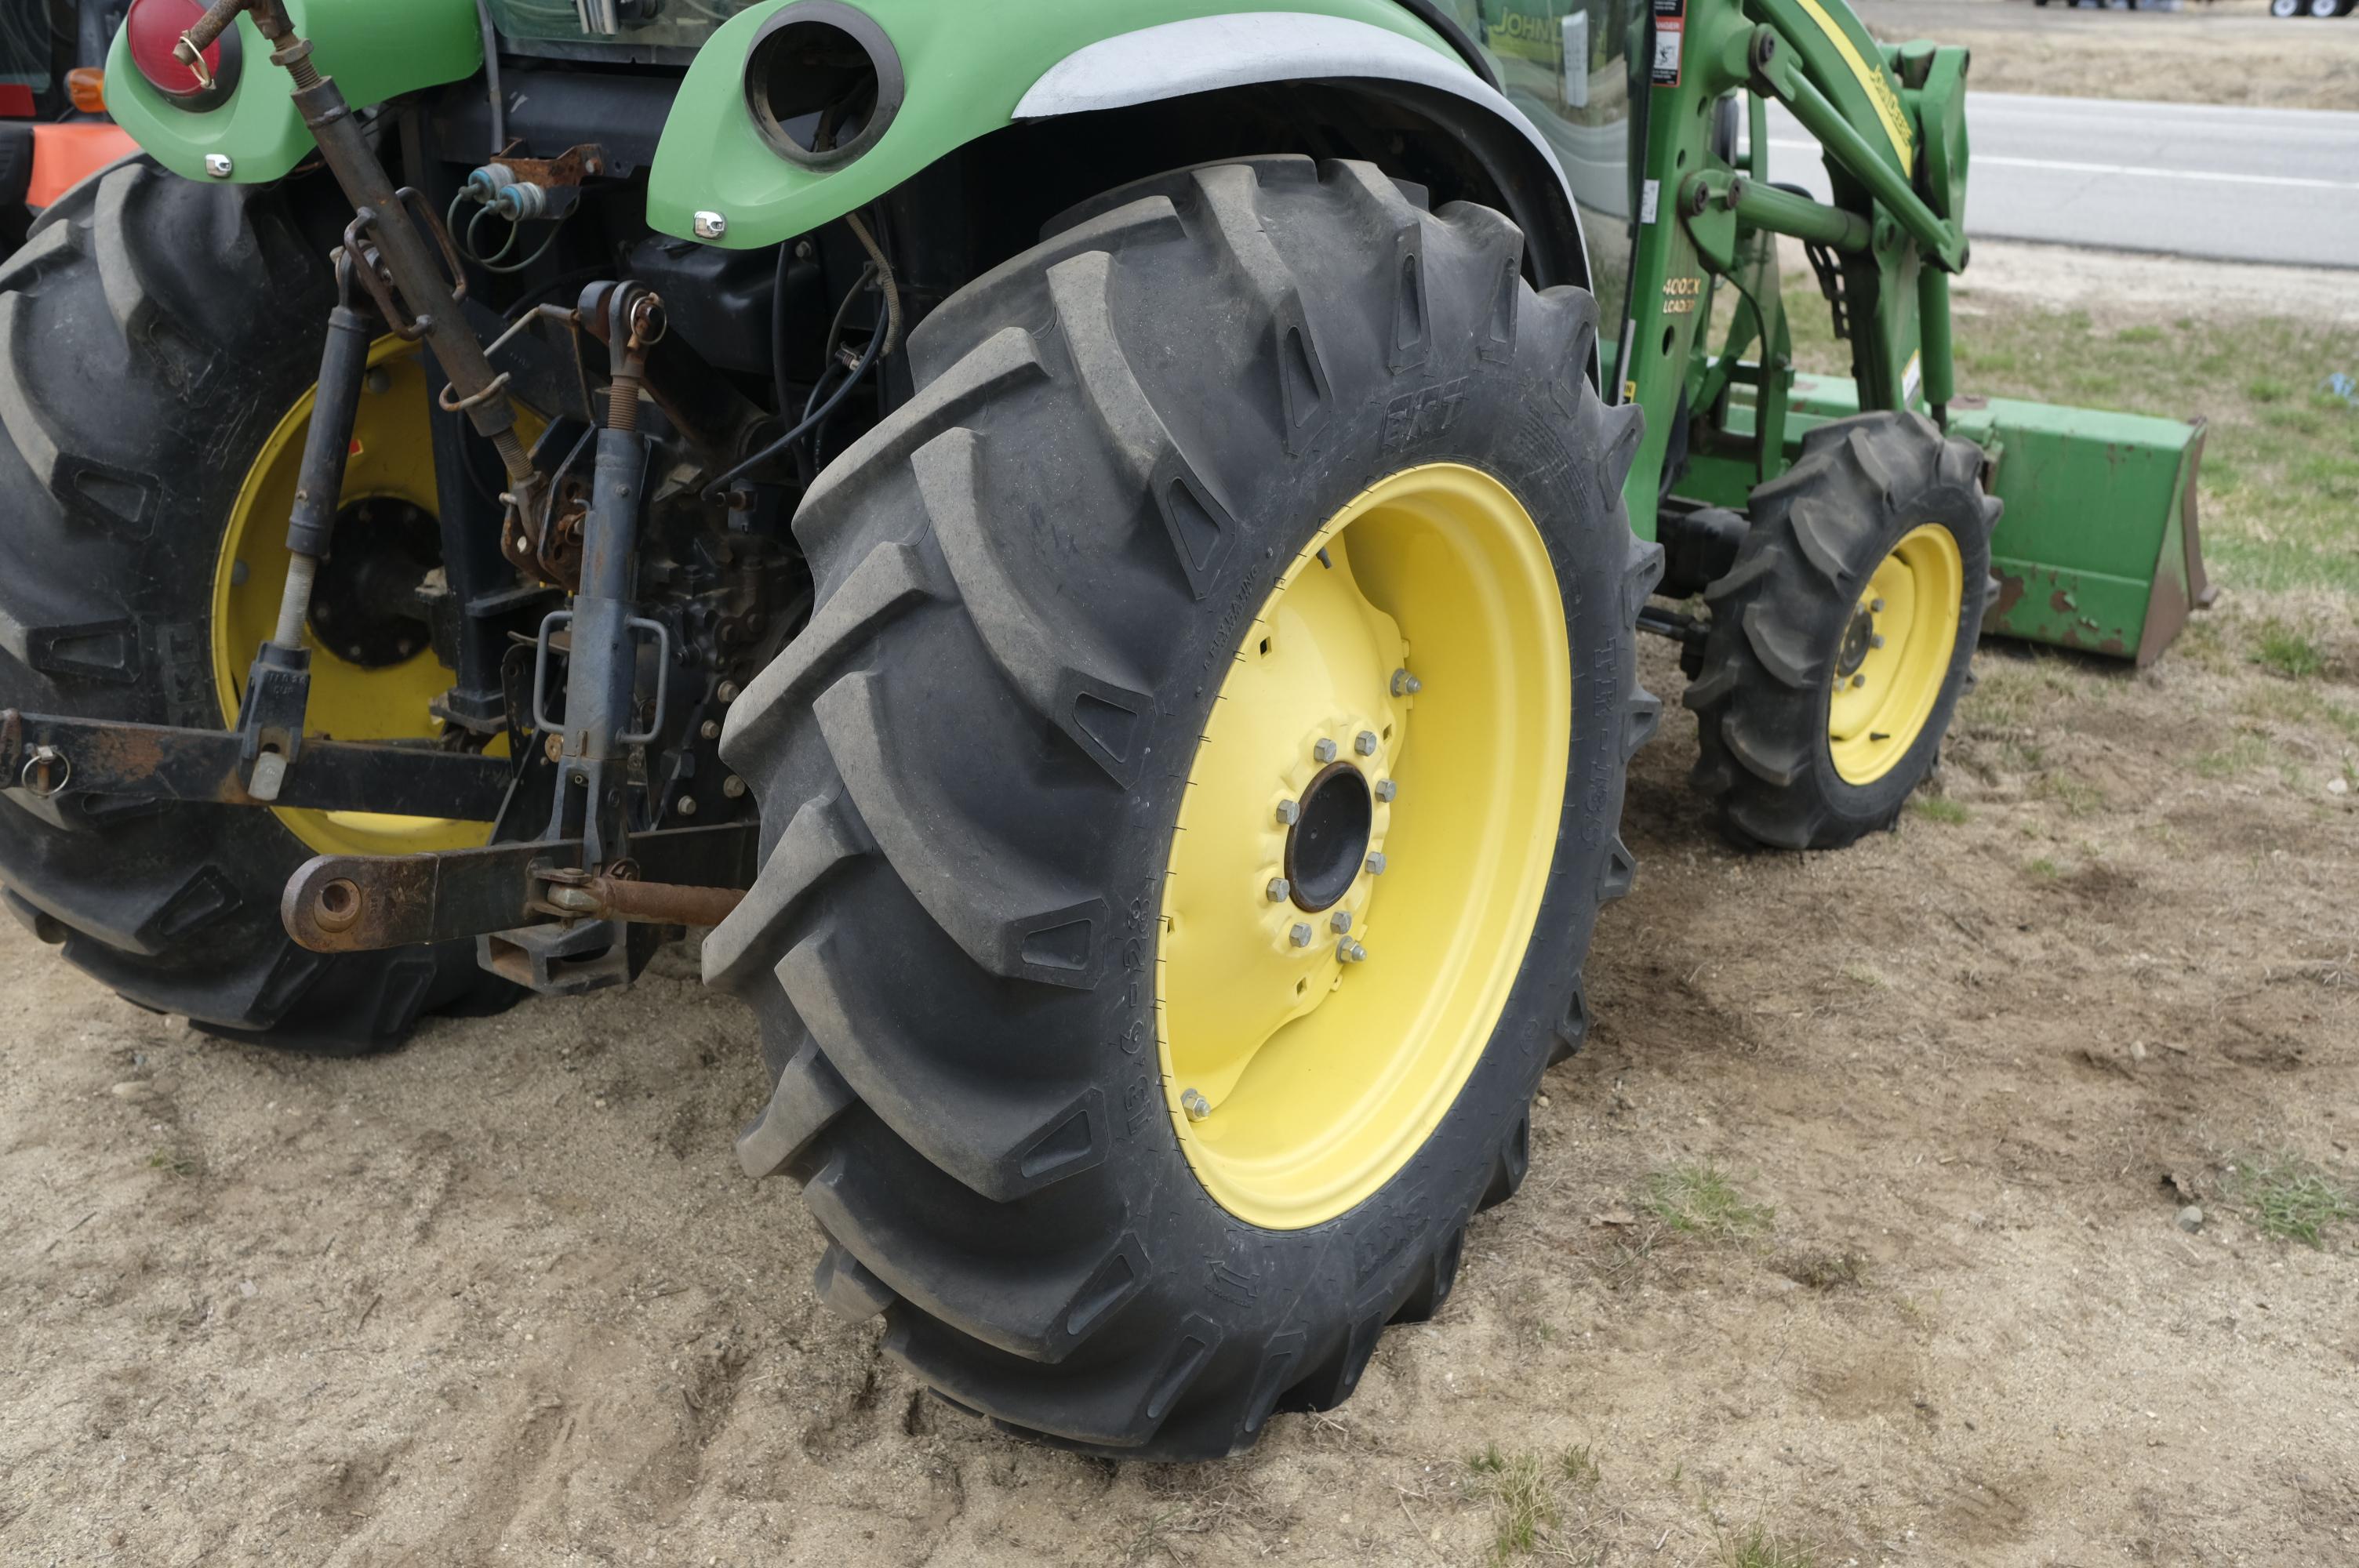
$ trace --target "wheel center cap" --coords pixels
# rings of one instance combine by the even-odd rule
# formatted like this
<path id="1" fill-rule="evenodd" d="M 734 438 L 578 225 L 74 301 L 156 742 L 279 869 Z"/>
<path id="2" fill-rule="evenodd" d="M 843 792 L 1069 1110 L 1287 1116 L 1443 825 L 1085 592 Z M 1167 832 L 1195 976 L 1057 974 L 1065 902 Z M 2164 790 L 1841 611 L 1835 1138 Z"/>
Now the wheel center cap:
<path id="1" fill-rule="evenodd" d="M 1292 902 L 1303 911 L 1315 913 L 1331 907 L 1349 892 L 1368 853 L 1374 814 L 1372 795 L 1364 774 L 1354 764 L 1338 760 L 1314 776 L 1300 796 L 1299 816 L 1287 835 L 1284 866 Z"/>

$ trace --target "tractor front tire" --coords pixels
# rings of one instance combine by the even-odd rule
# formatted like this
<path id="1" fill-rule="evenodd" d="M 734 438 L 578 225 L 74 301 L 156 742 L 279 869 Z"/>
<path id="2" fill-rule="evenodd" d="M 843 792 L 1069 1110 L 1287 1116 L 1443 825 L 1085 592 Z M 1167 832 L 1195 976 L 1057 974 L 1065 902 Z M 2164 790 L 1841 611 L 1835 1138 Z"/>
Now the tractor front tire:
<path id="1" fill-rule="evenodd" d="M 1749 527 L 1731 570 L 1704 589 L 1712 621 L 1699 671 L 1682 701 L 1698 715 L 1701 752 L 1690 782 L 1713 806 L 1723 834 L 1740 848 L 1834 849 L 1894 824 L 1912 791 L 1930 772 L 1967 677 L 1990 586 L 1990 538 L 2002 505 L 1981 491 L 1982 450 L 1913 413 L 1872 413 L 1822 426 L 1809 434 L 1795 467 L 1752 494 Z"/>
<path id="2" fill-rule="evenodd" d="M 257 455 L 312 385 L 332 287 L 321 252 L 299 231 L 285 194 L 181 181 L 140 158 L 83 183 L 44 214 L 24 248 L 0 266 L 0 708 L 130 722 L 221 730 L 224 718 L 215 645 L 227 524 L 255 475 Z M 135 1003 L 223 1033 L 316 1054 L 351 1054 L 397 1044 L 424 1011 L 514 994 L 476 970 L 470 944 L 328 957 L 294 946 L 279 925 L 278 903 L 288 876 L 315 851 L 267 809 L 95 797 L 74 789 L 48 798 L 0 779 L 0 903 L 74 964 Z M 273 546 L 286 526 L 284 510 L 255 524 Z M 273 598 L 277 579 L 255 572 L 252 592 Z"/>
<path id="3" fill-rule="evenodd" d="M 1495 211 L 1461 204 L 1428 213 L 1369 165 L 1274 157 L 1163 176 L 1092 202 L 940 308 L 909 339 L 916 395 L 822 474 L 794 520 L 818 582 L 812 622 L 734 704 L 721 750 L 761 798 L 765 864 L 743 907 L 705 943 L 706 979 L 744 997 L 760 1017 L 776 1092 L 738 1147 L 748 1173 L 791 1175 L 829 1241 L 815 1285 L 848 1318 L 886 1317 L 886 1348 L 950 1401 L 1016 1431 L 1103 1454 L 1176 1460 L 1224 1454 L 1252 1444 L 1274 1410 L 1332 1408 L 1353 1391 L 1386 1323 L 1430 1317 L 1451 1291 L 1470 1219 L 1519 1184 L 1540 1073 L 1585 1031 L 1580 974 L 1599 903 L 1628 888 L 1632 863 L 1616 838 L 1625 761 L 1658 715 L 1635 681 L 1633 620 L 1660 570 L 1660 551 L 1632 537 L 1619 499 L 1639 425 L 1591 385 L 1596 307 L 1588 293 L 1521 280 L 1522 235 Z"/>

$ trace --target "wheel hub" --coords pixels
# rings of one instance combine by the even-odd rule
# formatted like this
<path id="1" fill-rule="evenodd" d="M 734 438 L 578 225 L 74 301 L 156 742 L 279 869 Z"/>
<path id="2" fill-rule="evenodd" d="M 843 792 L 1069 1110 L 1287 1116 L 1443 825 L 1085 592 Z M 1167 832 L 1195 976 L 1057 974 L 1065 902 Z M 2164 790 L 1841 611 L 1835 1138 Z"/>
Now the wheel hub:
<path id="1" fill-rule="evenodd" d="M 310 618 L 312 635 L 321 645 L 363 669 L 380 669 L 408 661 L 429 644 L 429 628 L 416 592 L 440 560 L 439 524 L 431 512 L 397 496 L 364 499 L 342 509 L 336 521 L 333 549 L 321 564 L 312 591 Z"/>
<path id="2" fill-rule="evenodd" d="M 1380 1185 L 1428 1137 L 1487 1046 L 1537 920 L 1561 817 L 1572 708 L 1569 637 L 1549 550 L 1527 511 L 1497 481 L 1467 467 L 1440 463 L 1400 471 L 1356 497 L 1303 548 L 1246 632 L 1193 758 L 1169 864 L 1156 977 L 1166 1097 L 1191 1164 L 1219 1203 L 1250 1223 L 1291 1229 L 1334 1217 Z"/>
<path id="3" fill-rule="evenodd" d="M 1928 524 L 1909 531 L 1877 566 L 1846 624 L 1834 666 L 1828 708 L 1829 750 L 1839 775 L 1853 784 L 1871 784 L 1896 767 L 1920 736 L 1942 693 L 1962 627 L 1963 565 L 1956 541 L 1945 527 Z"/>
<path id="4" fill-rule="evenodd" d="M 1374 800 L 1368 782 L 1354 764 L 1336 761 L 1313 776 L 1299 803 L 1298 818 L 1288 833 L 1284 856 L 1285 874 L 1291 890 L 1291 903 L 1307 913 L 1323 913 L 1342 899 L 1361 873 L 1368 850 L 1374 818 Z"/>

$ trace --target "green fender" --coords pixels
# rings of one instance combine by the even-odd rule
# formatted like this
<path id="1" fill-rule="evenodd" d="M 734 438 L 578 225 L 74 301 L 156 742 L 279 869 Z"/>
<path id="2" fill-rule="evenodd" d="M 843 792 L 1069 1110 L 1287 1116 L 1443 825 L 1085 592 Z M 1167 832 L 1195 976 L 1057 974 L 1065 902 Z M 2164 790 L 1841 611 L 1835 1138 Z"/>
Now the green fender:
<path id="1" fill-rule="evenodd" d="M 208 112 L 191 114 L 152 89 L 132 63 L 125 37 L 118 32 L 106 68 L 107 108 L 118 124 L 164 167 L 190 179 L 210 178 L 204 160 L 216 153 L 232 159 L 232 181 L 258 184 L 281 178 L 314 149 L 314 141 L 291 101 L 288 73 L 270 62 L 270 48 L 248 16 L 241 16 L 242 74 L 230 99 Z M 356 108 L 376 104 L 405 93 L 466 79 L 483 69 L 481 36 L 473 0 L 286 0 L 299 35 L 313 40 L 315 62 Z"/>
<path id="2" fill-rule="evenodd" d="M 1243 6 L 1232 0 L 1028 0 L 1023 4 L 979 4 L 974 0 L 863 0 L 861 6 L 886 33 L 899 57 L 908 89 L 900 111 L 875 146 L 846 165 L 822 172 L 798 168 L 773 152 L 756 129 L 742 85 L 749 48 L 763 24 L 792 0 L 770 0 L 736 16 L 712 37 L 690 66 L 653 164 L 647 222 L 658 232 L 692 239 L 699 211 L 722 214 L 728 227 L 713 243 L 731 248 L 760 248 L 807 232 L 879 196 L 957 147 L 1011 123 L 1028 89 L 1060 61 L 1093 44 L 1158 25 L 1273 8 Z M 1288 0 L 1285 13 L 1360 22 L 1423 46 L 1472 80 L 1455 52 L 1396 0 Z"/>

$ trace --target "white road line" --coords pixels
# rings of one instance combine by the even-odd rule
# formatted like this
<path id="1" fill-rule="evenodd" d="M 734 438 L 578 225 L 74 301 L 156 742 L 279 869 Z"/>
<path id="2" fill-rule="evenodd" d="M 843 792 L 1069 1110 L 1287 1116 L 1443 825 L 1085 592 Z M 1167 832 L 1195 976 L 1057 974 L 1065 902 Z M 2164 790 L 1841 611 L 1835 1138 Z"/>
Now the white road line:
<path id="1" fill-rule="evenodd" d="M 2071 161 L 2034 159 L 1986 154 L 1972 155 L 1972 166 L 1998 166 L 2097 175 L 2136 176 L 2238 184 L 2337 190 L 2359 190 L 2359 181 L 2340 181 L 2310 178 L 2258 175 L 2223 171 L 2203 171 Z M 1818 154 L 1821 150 L 1816 142 L 1772 138 L 1768 145 L 1773 148 Z"/>

